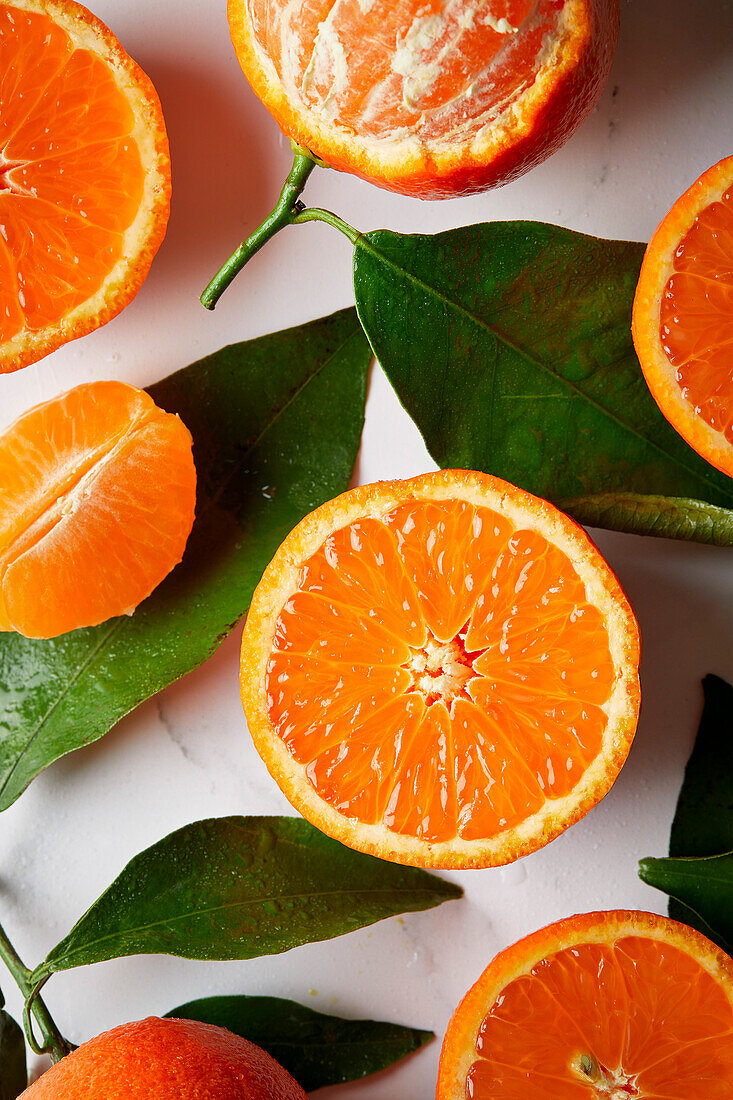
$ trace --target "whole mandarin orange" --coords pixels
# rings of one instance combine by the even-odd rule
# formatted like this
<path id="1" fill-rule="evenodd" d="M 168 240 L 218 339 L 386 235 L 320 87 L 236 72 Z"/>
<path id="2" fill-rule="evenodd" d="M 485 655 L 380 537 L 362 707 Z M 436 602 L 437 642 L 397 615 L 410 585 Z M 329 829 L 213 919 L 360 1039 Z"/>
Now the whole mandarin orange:
<path id="1" fill-rule="evenodd" d="M 306 1100 L 305 1092 L 280 1064 L 256 1045 L 221 1028 L 200 1022 L 152 1017 L 142 1021 L 122 1025 L 89 1041 L 54 1066 L 22 1094 L 22 1100 L 183 1100 Z"/>

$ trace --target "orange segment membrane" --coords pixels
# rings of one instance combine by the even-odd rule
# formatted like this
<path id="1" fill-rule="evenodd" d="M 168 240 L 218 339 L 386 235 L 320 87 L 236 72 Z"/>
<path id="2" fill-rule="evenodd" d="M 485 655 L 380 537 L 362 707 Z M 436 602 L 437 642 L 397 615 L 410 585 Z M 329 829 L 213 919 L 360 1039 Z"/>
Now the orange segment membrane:
<path id="1" fill-rule="evenodd" d="M 660 310 L 660 338 L 665 353 L 675 372 L 677 381 L 685 398 L 710 427 L 723 433 L 729 442 L 733 442 L 733 190 L 729 189 L 720 200 L 711 204 L 702 211 L 679 245 L 674 258 L 674 271 L 663 292 Z"/>
<path id="2" fill-rule="evenodd" d="M 266 675 L 269 720 L 320 796 L 344 815 L 430 841 L 492 836 L 536 813 L 547 799 L 568 795 L 601 749 L 607 719 L 603 708 L 615 681 L 603 616 L 587 602 L 584 586 L 567 557 L 535 532 L 515 529 L 501 514 L 457 500 L 407 502 L 380 519 L 361 519 L 334 533 L 300 570 L 297 588 L 280 613 Z"/>
<path id="3" fill-rule="evenodd" d="M 483 1021 L 476 1042 L 477 1057 L 468 1074 L 465 1094 L 469 1100 L 618 1100 L 635 1097 L 644 1100 L 722 1100 L 729 1095 L 733 1071 L 733 1009 L 717 981 L 689 954 L 660 940 L 629 936 L 610 944 L 580 944 L 543 959 L 527 974 L 505 986 Z"/>
<path id="4" fill-rule="evenodd" d="M 358 134 L 381 141 L 398 140 L 415 133 L 423 142 L 469 138 L 510 106 L 534 83 L 549 43 L 563 34 L 564 0 L 499 0 L 490 5 L 474 0 L 428 0 L 418 7 L 410 0 L 308 0 L 284 6 L 279 0 L 247 0 L 247 9 L 259 47 L 272 61 L 286 93 L 308 110 L 322 114 Z"/>
<path id="5" fill-rule="evenodd" d="M 137 216 L 144 184 L 144 173 L 138 148 L 131 136 L 135 121 L 129 103 L 117 85 L 108 64 L 90 50 L 75 49 L 70 37 L 47 16 L 0 3 L 0 340 L 7 341 L 25 329 L 38 330 L 54 323 L 94 295 L 124 252 L 124 234 Z"/>
<path id="6" fill-rule="evenodd" d="M 86 384 L 25 414 L 0 439 L 0 498 L 8 504 L 0 513 L 0 630 L 16 630 L 30 637 L 49 637 L 133 609 L 165 576 L 180 559 L 192 523 L 195 489 L 190 435 L 180 420 L 158 409 L 148 394 L 118 382 Z"/>

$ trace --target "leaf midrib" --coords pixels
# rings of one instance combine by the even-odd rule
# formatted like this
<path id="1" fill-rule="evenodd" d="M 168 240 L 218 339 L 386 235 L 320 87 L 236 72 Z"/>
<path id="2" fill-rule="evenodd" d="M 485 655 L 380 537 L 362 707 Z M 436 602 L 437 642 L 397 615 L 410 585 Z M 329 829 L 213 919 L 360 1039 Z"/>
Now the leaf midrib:
<path id="1" fill-rule="evenodd" d="M 13 764 L 0 783 L 0 813 L 13 803 L 5 800 L 5 793 L 21 763 L 27 755 L 40 732 L 95 659 L 102 647 L 122 629 L 131 625 L 132 617 L 125 616 L 116 620 L 110 629 L 82 662 L 64 688 L 33 729 Z M 341 342 L 328 358 L 324 360 L 290 396 L 263 430 L 241 455 L 217 490 L 207 501 L 199 516 L 205 515 L 259 444 L 284 413 L 314 380 L 340 355 L 350 342 L 360 337 L 362 333 L 358 329 Z M 134 702 L 127 710 L 118 715 L 116 721 L 120 720 L 138 704 Z M 74 749 L 69 749 L 54 759 L 59 759 Z"/>
<path id="2" fill-rule="evenodd" d="M 382 886 L 332 890 L 314 890 L 289 894 L 280 894 L 229 902 L 167 917 L 121 930 L 111 932 L 88 942 L 84 945 L 61 955 L 61 959 L 71 959 L 111 940 L 120 939 L 149 931 L 164 925 L 174 926 L 179 923 L 234 909 L 245 909 L 270 903 L 339 897 L 353 897 L 385 895 L 389 898 L 396 896 L 402 904 L 404 893 L 432 897 L 441 896 L 437 890 L 427 886 L 401 888 L 397 886 L 386 888 Z M 385 918 L 388 914 L 383 917 L 377 917 L 372 923 Z M 455 900 L 448 895 L 442 900 Z M 43 970 L 45 963 L 38 968 L 39 972 Z M 52 960 L 53 952 L 48 957 Z"/>
<path id="3" fill-rule="evenodd" d="M 431 294 L 447 308 L 451 308 L 493 336 L 498 342 L 521 357 L 530 365 L 538 369 L 570 390 L 577 397 L 586 402 L 607 418 L 615 423 L 625 432 L 636 437 L 645 445 L 655 450 L 665 458 L 704 484 L 708 484 L 714 493 L 724 493 L 722 489 L 700 472 L 689 467 L 686 463 L 669 453 L 665 448 L 641 434 L 637 429 L 626 423 L 617 415 L 582 390 L 573 382 L 562 377 L 544 363 L 472 311 L 411 272 L 389 257 L 374 244 L 370 234 L 361 234 L 357 241 L 355 251 L 360 247 L 403 276 L 417 287 Z M 494 361 L 491 384 L 493 389 L 495 383 L 497 368 Z M 733 506 L 733 494 L 730 501 Z"/>

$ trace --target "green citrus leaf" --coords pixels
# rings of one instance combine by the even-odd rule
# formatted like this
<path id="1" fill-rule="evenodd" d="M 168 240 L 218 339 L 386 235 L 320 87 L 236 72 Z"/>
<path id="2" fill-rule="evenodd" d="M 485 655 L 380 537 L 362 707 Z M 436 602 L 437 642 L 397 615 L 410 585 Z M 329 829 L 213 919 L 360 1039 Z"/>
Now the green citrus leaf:
<path id="1" fill-rule="evenodd" d="M 359 236 L 354 249 L 354 284 L 359 317 L 381 364 L 439 466 L 477 469 L 493 473 L 562 505 L 581 521 L 626 531 L 733 545 L 733 481 L 702 460 L 666 422 L 648 391 L 632 346 L 630 327 L 632 302 L 644 249 L 642 244 L 601 240 L 554 226 L 529 221 L 473 225 L 431 236 L 378 231 Z"/>
<path id="2" fill-rule="evenodd" d="M 717 676 L 709 675 L 703 679 L 704 706 L 694 748 L 689 760 L 678 800 L 670 838 L 670 860 L 644 860 L 640 871 L 641 877 L 651 885 L 664 890 L 670 885 L 669 916 L 692 926 L 727 950 L 732 940 L 727 939 L 713 909 L 715 892 L 711 886 L 709 903 L 696 895 L 692 906 L 682 895 L 687 888 L 680 889 L 678 880 L 681 870 L 687 874 L 696 869 L 685 857 L 703 857 L 722 856 L 726 861 L 733 846 L 733 687 Z M 704 875 L 709 876 L 715 872 L 714 866 L 704 863 Z"/>
<path id="3" fill-rule="evenodd" d="M 681 540 L 696 541 L 719 546 L 733 546 L 733 511 L 692 499 L 658 496 L 646 496 L 619 492 L 557 501 L 560 506 L 582 524 L 644 535 L 653 535 Z"/>
<path id="4" fill-rule="evenodd" d="M 694 748 L 686 769 L 684 781 L 678 801 L 670 839 L 670 856 L 705 856 L 718 855 L 733 850 L 733 687 L 717 676 L 707 675 L 703 681 L 704 707 Z M 669 915 L 696 928 L 725 946 L 709 926 L 679 901 L 670 898 Z"/>
<path id="5" fill-rule="evenodd" d="M 392 1023 L 339 1017 L 320 1013 L 291 1000 L 265 996 L 241 996 L 211 997 L 193 1001 L 174 1009 L 167 1016 L 201 1021 L 223 1027 L 265 1049 L 309 1092 L 326 1086 L 348 1082 L 382 1070 L 434 1039 L 434 1033 Z"/>
<path id="6" fill-rule="evenodd" d="M 221 350 L 150 387 L 150 393 L 163 408 L 179 414 L 192 432 L 198 477 L 197 517 L 183 561 L 132 617 L 119 617 L 93 629 L 76 631 L 51 641 L 31 641 L 12 634 L 0 634 L 0 809 L 6 809 L 42 769 L 61 756 L 99 738 L 140 703 L 204 662 L 244 615 L 259 577 L 283 538 L 304 515 L 348 486 L 361 435 L 370 351 L 352 308 L 315 322 Z"/>
<path id="7" fill-rule="evenodd" d="M 403 867 L 349 849 L 297 817 L 228 817 L 198 822 L 178 830 L 134 858 L 33 975 L 36 980 L 60 970 L 134 954 L 164 953 L 200 960 L 245 959 L 286 951 L 305 943 L 332 938 L 399 913 L 425 910 L 463 894 L 459 886 L 419 869 Z"/>
<path id="8" fill-rule="evenodd" d="M 733 851 L 716 856 L 697 858 L 647 858 L 640 861 L 639 874 L 644 882 L 666 893 L 684 905 L 686 910 L 702 920 L 701 930 L 708 936 L 712 930 L 714 939 L 730 953 L 733 948 Z"/>
<path id="9" fill-rule="evenodd" d="M 27 1087 L 27 1073 L 25 1041 L 23 1031 L 17 1023 L 4 1009 L 4 998 L 0 992 L 0 1100 L 16 1100 Z"/>

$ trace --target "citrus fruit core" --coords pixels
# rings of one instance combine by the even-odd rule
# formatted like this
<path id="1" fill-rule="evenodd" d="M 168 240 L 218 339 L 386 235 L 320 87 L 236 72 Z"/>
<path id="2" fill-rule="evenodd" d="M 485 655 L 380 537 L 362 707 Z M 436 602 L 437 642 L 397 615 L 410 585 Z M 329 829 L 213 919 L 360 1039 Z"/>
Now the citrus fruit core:
<path id="1" fill-rule="evenodd" d="M 14 370 L 111 318 L 133 296 L 142 281 L 165 230 L 169 199 L 169 169 L 167 139 L 157 97 L 147 78 L 127 56 L 109 30 L 80 5 L 47 0 L 0 1 L 0 370 Z"/>
<path id="2" fill-rule="evenodd" d="M 604 772 L 603 757 L 631 736 L 636 715 L 635 621 L 617 585 L 601 562 L 603 581 L 611 582 L 608 602 L 595 571 L 600 557 L 582 532 L 563 516 L 563 533 L 554 543 L 541 522 L 561 514 L 524 494 L 479 475 L 451 472 L 413 480 L 418 492 L 396 504 L 389 485 L 372 487 L 374 496 L 351 522 L 335 527 L 292 572 L 292 585 L 279 590 L 280 607 L 270 612 L 260 708 L 250 690 L 249 647 L 260 653 L 259 618 L 251 610 L 243 650 L 243 697 L 256 741 L 261 718 L 284 750 L 276 774 L 292 764 L 311 791 L 346 819 L 429 845 L 471 844 L 500 836 L 574 797 L 591 772 Z M 460 497 L 478 484 L 494 492 L 493 504 Z M 429 497 L 437 476 L 438 500 Z M 539 522 L 530 502 L 541 506 Z"/>
<path id="3" fill-rule="evenodd" d="M 387 187 L 432 198 L 505 182 L 558 147 L 584 118 L 600 94 L 613 57 L 618 30 L 618 0 L 448 0 L 229 0 L 229 18 L 234 44 L 247 77 L 287 134 L 334 166 L 357 172 Z"/>
<path id="4" fill-rule="evenodd" d="M 459 1006 L 446 1036 L 438 1090 L 439 1100 L 540 1100 L 561 1095 L 564 1100 L 667 1100 L 684 1095 L 689 1100 L 720 1100 L 728 1094 L 733 1073 L 733 970 L 723 953 L 697 933 L 655 915 L 610 913 L 568 919 L 526 939 L 498 957 Z"/>

